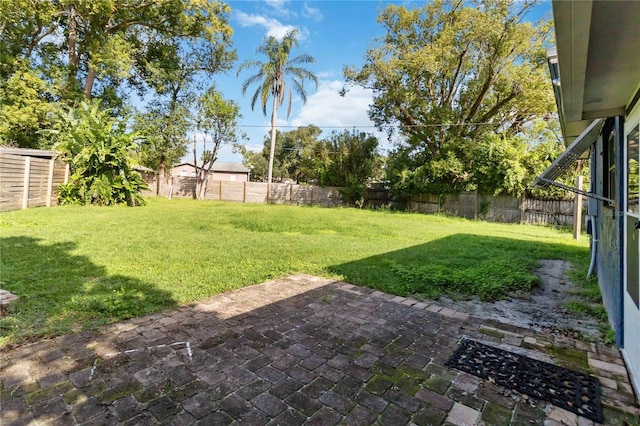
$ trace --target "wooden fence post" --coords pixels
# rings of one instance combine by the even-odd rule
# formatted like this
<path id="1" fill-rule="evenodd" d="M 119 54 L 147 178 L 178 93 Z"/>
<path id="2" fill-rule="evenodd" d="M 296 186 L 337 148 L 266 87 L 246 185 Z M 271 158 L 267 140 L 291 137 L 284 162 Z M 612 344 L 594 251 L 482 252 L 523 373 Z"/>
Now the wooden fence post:
<path id="1" fill-rule="evenodd" d="M 521 197 L 520 204 L 520 223 L 521 225 L 525 223 L 526 217 L 525 211 L 526 207 L 526 196 L 524 192 Z"/>
<path id="2" fill-rule="evenodd" d="M 222 201 L 223 182 L 222 179 L 219 184 L 219 201 Z"/>
<path id="3" fill-rule="evenodd" d="M 476 188 L 475 192 L 475 196 L 474 213 L 474 220 L 476 220 L 478 219 L 479 207 L 478 200 L 479 202 L 478 195 L 478 191 Z"/>
<path id="4" fill-rule="evenodd" d="M 31 164 L 31 158 L 27 156 L 25 159 L 24 169 L 23 186 L 22 209 L 28 208 L 29 200 L 28 201 L 29 193 L 30 172 Z"/>
<path id="5" fill-rule="evenodd" d="M 247 183 L 246 180 L 243 184 L 243 203 L 246 203 L 246 197 L 247 187 Z"/>
<path id="6" fill-rule="evenodd" d="M 53 186 L 54 166 L 55 160 L 52 158 L 50 161 L 49 166 L 48 183 L 47 192 L 46 207 L 51 207 L 51 200 L 53 193 Z"/>
<path id="7" fill-rule="evenodd" d="M 583 196 L 579 193 L 576 193 L 575 197 L 574 206 L 573 229 L 573 235 L 575 240 L 580 240 L 581 231 L 582 225 L 582 210 L 583 204 L 582 200 Z M 576 186 L 578 190 L 583 190 L 583 176 L 581 175 L 577 177 Z"/>

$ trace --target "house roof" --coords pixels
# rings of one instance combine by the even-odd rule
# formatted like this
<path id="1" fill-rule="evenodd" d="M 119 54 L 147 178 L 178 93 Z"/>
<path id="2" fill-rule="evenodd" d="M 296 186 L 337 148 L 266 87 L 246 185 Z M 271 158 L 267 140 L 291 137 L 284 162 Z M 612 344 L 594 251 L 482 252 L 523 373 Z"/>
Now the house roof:
<path id="1" fill-rule="evenodd" d="M 250 169 L 246 167 L 241 163 L 229 162 L 215 162 L 213 166 L 214 171 L 234 172 L 241 173 L 246 173 L 250 172 Z"/>
<path id="2" fill-rule="evenodd" d="M 556 40 L 556 58 L 551 51 L 550 62 L 557 59 L 559 79 L 555 84 L 558 88 L 556 94 L 565 141 L 568 145 L 576 138 L 597 118 L 602 118 L 625 114 L 637 95 L 640 88 L 640 1 L 597 1 L 585 0 L 577 1 L 553 0 L 553 10 Z"/>
<path id="3" fill-rule="evenodd" d="M 627 114 L 640 95 L 640 35 L 638 31 L 640 19 L 640 1 L 595 1 L 589 0 L 577 1 L 553 0 L 553 10 L 556 39 L 556 48 L 547 50 L 547 58 L 564 139 L 568 148 L 530 185 L 546 187 L 552 184 L 559 185 L 553 181 L 576 160 L 581 157 L 596 139 L 603 124 L 603 118 Z"/>
<path id="4" fill-rule="evenodd" d="M 212 171 L 216 172 L 239 173 L 249 173 L 250 169 L 246 167 L 241 163 L 229 162 L 220 162 L 216 161 L 213 165 Z M 185 166 L 195 167 L 192 163 L 184 162 L 173 166 L 176 167 L 187 165 Z"/>

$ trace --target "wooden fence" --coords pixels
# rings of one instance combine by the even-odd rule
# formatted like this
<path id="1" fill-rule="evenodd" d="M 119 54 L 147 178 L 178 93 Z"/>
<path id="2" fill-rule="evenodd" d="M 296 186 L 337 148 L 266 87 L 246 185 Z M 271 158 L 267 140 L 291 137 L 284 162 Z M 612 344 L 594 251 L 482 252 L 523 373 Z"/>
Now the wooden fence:
<path id="1" fill-rule="evenodd" d="M 574 208 L 574 200 L 558 199 L 539 199 L 526 197 L 504 196 L 497 196 L 481 194 L 474 192 L 460 192 L 462 193 L 442 196 L 431 194 L 422 194 L 411 198 L 406 207 L 410 211 L 424 213 L 443 213 L 471 219 L 478 219 L 497 222 L 536 224 L 550 225 L 573 226 Z M 400 204 L 392 198 L 386 188 L 374 186 L 368 190 L 366 202 L 370 205 L 389 205 L 397 208 Z"/>
<path id="2" fill-rule="evenodd" d="M 424 194 L 413 197 L 406 206 L 409 211 L 424 213 L 443 213 L 473 219 L 501 222 L 573 226 L 574 200 L 569 200 L 485 195 L 474 192 L 463 192 L 444 196 Z M 0 151 L 0 211 L 4 211 L 57 204 L 56 193 L 59 185 L 68 180 L 68 167 L 62 162 L 27 154 L 17 155 Z M 325 206 L 330 207 L 341 205 L 340 188 L 278 183 L 272 184 L 253 182 L 209 181 L 204 199 L 248 203 L 264 203 Z M 171 177 L 160 184 L 160 196 L 194 198 L 195 177 Z M 388 190 L 382 186 L 373 186 L 366 192 L 366 205 L 389 205 L 399 208 L 399 203 L 392 198 Z M 145 195 L 155 194 L 157 181 L 153 173 L 146 177 L 150 190 Z"/>
<path id="3" fill-rule="evenodd" d="M 204 199 L 213 200 L 248 203 L 261 203 L 307 205 L 311 205 L 333 207 L 341 204 L 340 188 L 334 187 L 326 187 L 280 183 L 275 183 L 218 181 L 208 180 Z M 170 177 L 160 185 L 160 196 L 175 198 L 194 198 L 196 181 L 194 177 Z M 147 183 L 153 192 L 156 188 L 157 183 L 155 179 Z"/>
<path id="4" fill-rule="evenodd" d="M 26 155 L 18 155 L 0 152 L 0 211 L 5 211 L 44 206 L 48 207 L 57 204 L 57 190 L 59 185 L 65 182 L 68 177 L 68 171 L 65 164 L 50 158 L 43 158 Z"/>

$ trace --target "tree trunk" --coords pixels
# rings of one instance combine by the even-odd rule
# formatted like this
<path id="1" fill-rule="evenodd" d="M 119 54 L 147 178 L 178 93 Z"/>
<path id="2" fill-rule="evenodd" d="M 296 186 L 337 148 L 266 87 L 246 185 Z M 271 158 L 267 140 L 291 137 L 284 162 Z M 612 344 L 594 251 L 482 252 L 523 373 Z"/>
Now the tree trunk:
<path id="1" fill-rule="evenodd" d="M 199 192 L 200 194 L 200 189 L 203 183 L 203 177 L 201 172 L 202 170 L 198 168 L 197 161 L 197 142 L 196 135 L 194 132 L 193 139 L 193 149 L 192 147 L 194 161 L 193 162 L 195 173 L 195 183 L 193 193 L 193 199 L 200 199 Z M 203 166 L 204 168 L 204 163 Z"/>
<path id="2" fill-rule="evenodd" d="M 166 160 L 163 156 L 160 160 L 158 168 L 158 177 L 156 187 L 156 196 L 160 195 L 161 182 L 165 179 Z"/>
<path id="3" fill-rule="evenodd" d="M 77 48 L 76 44 L 77 38 L 76 10 L 73 4 L 69 6 L 68 29 L 68 63 L 69 70 L 67 90 L 72 90 L 75 85 L 75 79 L 79 64 L 78 61 Z"/>
<path id="4" fill-rule="evenodd" d="M 278 102 L 277 95 L 274 94 L 273 101 L 273 108 L 271 120 L 271 138 L 270 151 L 268 171 L 268 184 L 272 184 L 272 177 L 274 157 L 276 140 L 276 128 L 277 112 L 277 108 Z"/>
<path id="5" fill-rule="evenodd" d="M 89 66 L 89 68 L 85 83 L 83 92 L 86 98 L 90 100 L 92 96 L 92 90 L 94 83 L 96 75 L 96 71 L 93 67 Z"/>
<path id="6" fill-rule="evenodd" d="M 203 164 L 202 168 L 205 170 L 204 174 L 205 178 L 200 189 L 200 199 L 205 199 L 208 180 L 214 164 L 217 159 L 217 154 L 219 150 L 220 146 L 222 142 L 220 138 L 214 135 L 213 141 L 213 145 L 211 155 L 207 161 L 203 160 Z M 206 152 L 206 134 L 204 138 L 203 156 Z"/>
<path id="7" fill-rule="evenodd" d="M 199 190 L 198 199 L 200 200 L 204 200 L 205 197 L 208 178 L 208 174 L 204 174 L 204 176 L 201 182 Z"/>

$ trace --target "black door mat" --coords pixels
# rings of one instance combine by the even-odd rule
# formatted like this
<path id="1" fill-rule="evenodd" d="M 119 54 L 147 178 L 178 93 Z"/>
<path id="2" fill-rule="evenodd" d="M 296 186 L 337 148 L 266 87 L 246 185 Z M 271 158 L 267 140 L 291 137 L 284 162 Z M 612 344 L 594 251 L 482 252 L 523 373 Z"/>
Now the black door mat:
<path id="1" fill-rule="evenodd" d="M 600 384 L 598 378 L 582 373 L 483 344 L 469 339 L 464 339 L 461 344 L 447 361 L 445 365 L 458 369 L 479 377 L 493 381 L 498 385 L 510 388 L 538 399 L 543 400 L 596 422 L 602 422 L 602 415 L 600 399 Z"/>

